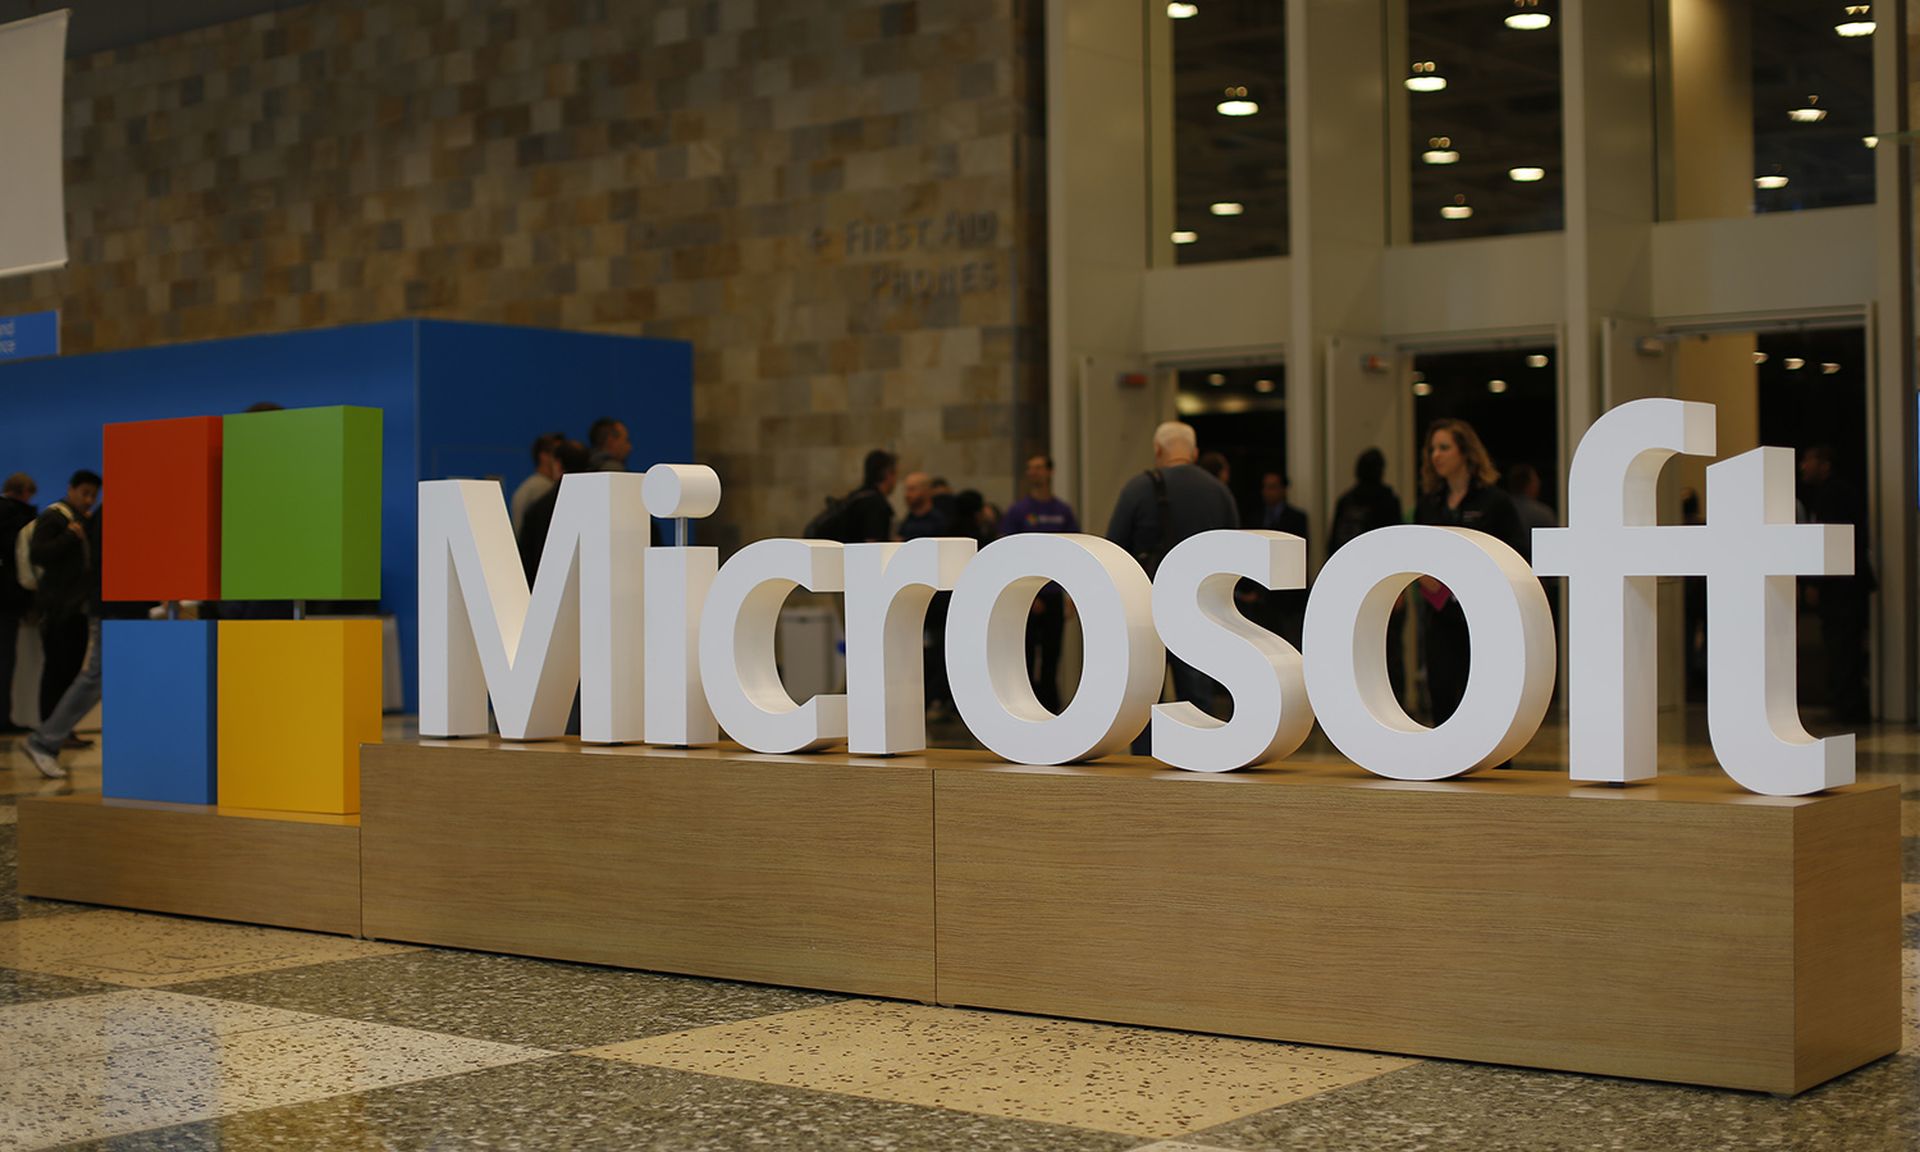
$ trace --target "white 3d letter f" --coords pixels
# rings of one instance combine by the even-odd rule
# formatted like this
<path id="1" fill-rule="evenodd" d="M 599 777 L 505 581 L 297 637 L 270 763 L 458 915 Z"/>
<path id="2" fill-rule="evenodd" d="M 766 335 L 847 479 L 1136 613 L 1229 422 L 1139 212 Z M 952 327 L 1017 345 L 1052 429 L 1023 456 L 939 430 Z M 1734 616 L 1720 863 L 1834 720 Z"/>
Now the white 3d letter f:
<path id="1" fill-rule="evenodd" d="M 1675 454 L 1712 455 L 1715 441 L 1713 405 L 1650 398 L 1623 405 L 1600 417 L 1581 440 L 1570 471 L 1568 528 L 1536 530 L 1533 565 L 1537 574 L 1568 577 L 1569 755 L 1573 780 L 1623 782 L 1653 777 L 1657 770 L 1657 677 L 1655 576 L 1696 574 L 1709 580 L 1709 720 L 1713 746 L 1727 774 L 1752 791 L 1778 795 L 1806 794 L 1853 781 L 1853 737 L 1813 741 L 1799 725 L 1794 703 L 1793 576 L 1851 572 L 1851 528 L 1793 524 L 1792 453 L 1766 447 L 1708 467 L 1707 526 L 1656 526 L 1655 487 L 1661 467 Z"/>

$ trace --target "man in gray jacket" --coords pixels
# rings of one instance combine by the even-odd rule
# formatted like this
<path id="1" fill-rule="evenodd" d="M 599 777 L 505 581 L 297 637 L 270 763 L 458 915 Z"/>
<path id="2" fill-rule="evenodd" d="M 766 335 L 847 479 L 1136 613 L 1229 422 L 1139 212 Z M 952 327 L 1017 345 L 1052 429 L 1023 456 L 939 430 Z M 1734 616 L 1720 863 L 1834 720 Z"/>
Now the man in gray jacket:
<path id="1" fill-rule="evenodd" d="M 1133 477 L 1123 489 L 1114 507 L 1106 537 L 1135 556 L 1151 576 L 1161 560 L 1175 545 L 1202 531 L 1239 528 L 1238 510 L 1228 489 L 1195 463 L 1199 454 L 1194 428 L 1182 422 L 1166 422 L 1157 427 L 1153 438 L 1154 468 Z M 1213 715 L 1217 686 L 1212 680 L 1170 654 L 1168 660 L 1176 696 Z M 1134 744 L 1135 753 L 1148 752 L 1148 733 L 1144 731 Z"/>

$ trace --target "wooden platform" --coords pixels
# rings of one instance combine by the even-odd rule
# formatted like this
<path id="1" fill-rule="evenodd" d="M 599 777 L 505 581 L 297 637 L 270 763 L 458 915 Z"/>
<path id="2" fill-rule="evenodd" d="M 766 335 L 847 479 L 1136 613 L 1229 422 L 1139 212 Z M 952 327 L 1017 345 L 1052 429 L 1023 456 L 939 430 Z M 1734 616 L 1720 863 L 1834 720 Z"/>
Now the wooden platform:
<path id="1" fill-rule="evenodd" d="M 364 934 L 374 937 L 943 1003 L 1783 1093 L 1798 1092 L 1896 1050 L 1901 1039 L 1898 789 L 1872 783 L 1802 799 L 1757 797 L 1720 778 L 1673 777 L 1634 788 L 1576 787 L 1562 776 L 1517 770 L 1446 783 L 1389 782 L 1340 763 L 1206 776 L 1124 759 L 1091 767 L 1023 768 L 975 752 L 892 758 L 537 745 L 468 740 L 370 746 L 363 752 L 362 827 L 299 825 L 77 798 L 21 803 L 22 885 L 27 894 Z M 345 856 L 358 847 L 357 906 L 343 907 Z"/>
<path id="2" fill-rule="evenodd" d="M 360 934 L 360 833 L 357 817 L 295 815 L 124 800 L 103 800 L 97 793 L 21 799 L 18 804 L 19 887 L 22 895 L 356 936 Z"/>
<path id="3" fill-rule="evenodd" d="M 1575 787 L 1562 776 L 1506 771 L 1455 783 L 1400 784 L 1333 767 L 1209 776 L 1128 768 L 1008 768 L 936 772 L 939 999 L 945 1003 L 1793 1094 L 1900 1047 L 1898 789 L 1864 785 L 1809 799 L 1756 797 L 1719 778 L 1670 778 L 1637 788 Z"/>
<path id="4" fill-rule="evenodd" d="M 731 752 L 448 741 L 365 746 L 362 759 L 365 926 L 372 937 L 928 1001 L 934 999 L 933 816 L 929 770 L 893 761 L 829 756 L 786 758 Z"/>

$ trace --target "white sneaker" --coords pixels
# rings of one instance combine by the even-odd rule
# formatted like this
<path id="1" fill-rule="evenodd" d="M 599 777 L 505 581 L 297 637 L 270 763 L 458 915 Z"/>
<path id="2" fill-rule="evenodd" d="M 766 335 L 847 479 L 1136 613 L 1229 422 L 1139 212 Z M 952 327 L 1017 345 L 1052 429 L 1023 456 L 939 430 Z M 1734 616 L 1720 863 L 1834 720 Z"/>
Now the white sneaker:
<path id="1" fill-rule="evenodd" d="M 30 739 L 21 744 L 21 748 L 43 777 L 49 779 L 68 779 L 68 772 L 59 762 L 56 756 L 45 752 L 36 747 Z"/>

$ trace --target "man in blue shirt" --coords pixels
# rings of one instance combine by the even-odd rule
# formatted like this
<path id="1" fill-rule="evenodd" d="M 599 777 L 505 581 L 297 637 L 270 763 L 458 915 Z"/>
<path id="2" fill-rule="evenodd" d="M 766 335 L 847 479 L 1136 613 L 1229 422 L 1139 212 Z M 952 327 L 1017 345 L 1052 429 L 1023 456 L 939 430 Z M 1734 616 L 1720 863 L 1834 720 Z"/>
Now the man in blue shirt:
<path id="1" fill-rule="evenodd" d="M 1038 701 L 1052 713 L 1060 710 L 1059 667 L 1067 602 L 1060 585 L 1049 583 L 1034 600 L 1028 624 L 1026 642 L 1028 666 Z M 1028 459 L 1025 474 L 1027 495 L 1013 503 L 1001 518 L 1000 536 L 1024 532 L 1079 532 L 1079 526 L 1072 507 L 1052 494 L 1054 466 L 1051 456 L 1036 455 Z"/>

